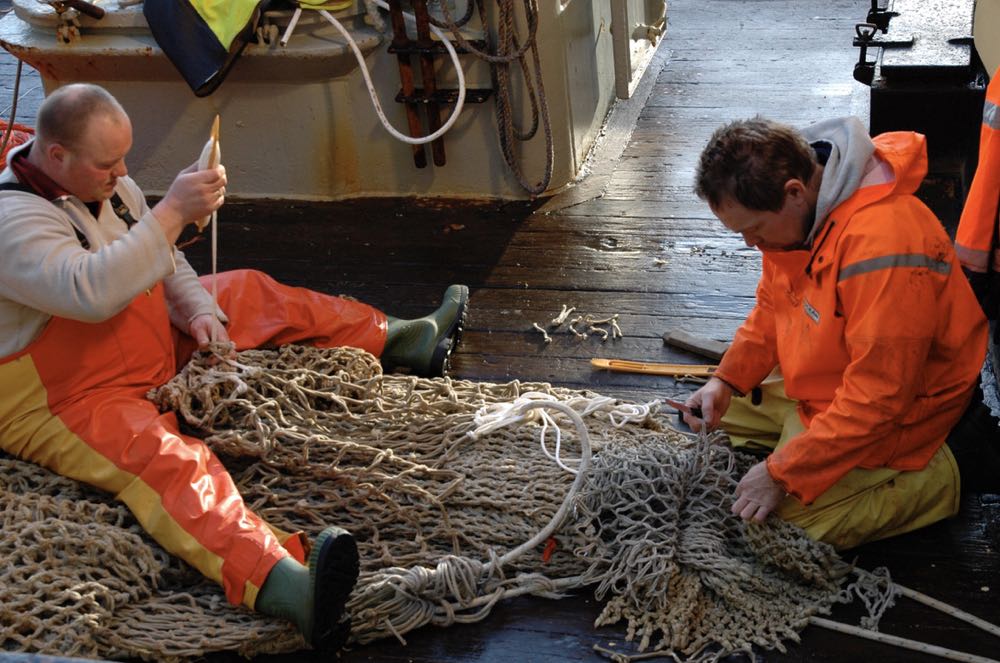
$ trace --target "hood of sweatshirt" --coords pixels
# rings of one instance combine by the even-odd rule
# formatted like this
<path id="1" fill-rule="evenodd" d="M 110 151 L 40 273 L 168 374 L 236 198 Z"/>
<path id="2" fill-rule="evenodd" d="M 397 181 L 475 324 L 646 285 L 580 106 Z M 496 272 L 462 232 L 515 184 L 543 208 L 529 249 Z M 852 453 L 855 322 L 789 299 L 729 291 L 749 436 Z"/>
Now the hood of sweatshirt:
<path id="1" fill-rule="evenodd" d="M 803 135 L 816 151 L 824 168 L 821 180 L 813 225 L 806 239 L 806 244 L 810 245 L 831 211 L 856 192 L 870 167 L 875 147 L 864 124 L 857 117 L 845 117 L 821 121 L 802 130 Z M 827 154 L 824 164 L 823 154 Z"/>

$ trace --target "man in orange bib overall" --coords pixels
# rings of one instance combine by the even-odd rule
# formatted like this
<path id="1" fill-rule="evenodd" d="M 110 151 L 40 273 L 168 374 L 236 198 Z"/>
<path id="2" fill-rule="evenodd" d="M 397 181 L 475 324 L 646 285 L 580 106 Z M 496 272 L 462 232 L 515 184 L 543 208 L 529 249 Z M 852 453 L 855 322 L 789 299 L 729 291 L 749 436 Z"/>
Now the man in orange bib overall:
<path id="1" fill-rule="evenodd" d="M 695 189 L 724 225 L 762 253 L 762 270 L 754 309 L 738 331 L 715 376 L 687 400 L 702 409 L 704 421 L 686 416 L 692 428 L 723 426 L 735 444 L 771 451 L 765 459 L 752 467 L 736 487 L 733 512 L 748 520 L 762 520 L 771 512 L 804 528 L 813 537 L 844 548 L 911 530 L 955 514 L 959 505 L 959 467 L 946 439 L 976 391 L 986 349 L 987 325 L 944 229 L 931 211 L 913 195 L 928 169 L 924 136 L 910 132 L 885 133 L 872 140 L 856 117 L 827 121 L 800 131 L 760 118 L 725 125 L 714 134 L 700 157 Z M 742 397 L 755 391 L 761 399 Z"/>
<path id="2" fill-rule="evenodd" d="M 0 435 L 0 449 L 109 492 L 127 505 L 157 542 L 223 586 L 228 601 L 293 621 L 314 649 L 336 649 L 343 643 L 349 626 L 340 618 L 359 571 L 357 546 L 349 533 L 337 527 L 326 528 L 310 548 L 302 534 L 288 534 L 270 527 L 245 505 L 228 473 L 202 441 L 181 434 L 174 413 L 160 414 L 144 394 L 172 378 L 194 349 L 212 339 L 233 342 L 237 349 L 303 341 L 322 347 L 355 346 L 421 374 L 440 374 L 456 341 L 467 309 L 468 288 L 451 286 L 439 311 L 418 320 L 396 320 L 365 304 L 283 285 L 254 270 L 218 275 L 218 307 L 174 243 L 185 226 L 212 213 L 224 203 L 226 170 L 190 167 L 179 174 L 162 200 L 150 210 L 139 187 L 127 175 L 124 159 L 132 143 L 131 121 L 116 100 L 99 86 L 76 84 L 55 90 L 39 108 L 36 139 L 12 152 L 0 179 Z"/>

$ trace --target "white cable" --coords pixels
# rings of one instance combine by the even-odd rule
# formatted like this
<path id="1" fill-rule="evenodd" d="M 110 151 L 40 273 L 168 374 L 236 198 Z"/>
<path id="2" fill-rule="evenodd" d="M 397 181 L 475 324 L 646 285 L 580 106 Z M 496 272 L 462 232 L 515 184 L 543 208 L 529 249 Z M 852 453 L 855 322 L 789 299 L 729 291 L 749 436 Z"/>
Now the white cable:
<path id="1" fill-rule="evenodd" d="M 296 7 L 290 20 L 279 42 L 280 46 L 285 47 L 287 44 L 300 18 L 303 11 L 301 7 Z"/>
<path id="2" fill-rule="evenodd" d="M 347 41 L 357 59 L 376 112 L 385 129 L 393 136 L 403 142 L 416 145 L 430 143 L 444 135 L 456 121 L 464 105 L 466 93 L 465 78 L 456 52 L 450 41 L 437 27 L 430 25 L 429 27 L 445 47 L 454 63 L 459 87 L 459 95 L 453 112 L 443 126 L 433 133 L 424 137 L 414 138 L 401 133 L 391 125 L 384 114 L 363 56 L 356 43 L 341 23 L 326 10 L 320 9 L 319 13 L 335 27 Z M 388 5 L 381 0 L 375 0 L 376 4 L 385 9 L 389 9 Z M 415 21 L 412 15 L 404 13 L 405 18 Z"/>

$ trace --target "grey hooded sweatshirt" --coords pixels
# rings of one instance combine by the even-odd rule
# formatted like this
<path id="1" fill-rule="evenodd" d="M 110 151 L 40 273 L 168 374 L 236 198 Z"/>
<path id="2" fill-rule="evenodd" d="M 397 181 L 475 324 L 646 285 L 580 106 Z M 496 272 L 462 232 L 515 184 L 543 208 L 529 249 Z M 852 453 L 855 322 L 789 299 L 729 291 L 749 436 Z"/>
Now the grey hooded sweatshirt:
<path id="1" fill-rule="evenodd" d="M 168 242 L 138 186 L 127 176 L 119 178 L 115 190 L 139 219 L 130 231 L 106 203 L 97 219 L 77 197 L 68 195 L 51 202 L 33 194 L 16 191 L 0 191 L 0 358 L 18 352 L 35 340 L 53 315 L 92 323 L 106 320 L 125 308 L 134 297 L 163 280 L 171 323 L 187 333 L 190 321 L 199 315 L 215 313 L 220 320 L 226 320 L 180 251 Z M 16 178 L 9 166 L 0 175 L 0 182 L 16 182 Z M 91 248 L 84 251 L 72 228 L 76 227 L 87 239 Z M 18 147 L 17 151 L 30 148 L 31 142 Z"/>
<path id="2" fill-rule="evenodd" d="M 802 129 L 803 135 L 816 151 L 824 168 L 818 196 L 814 224 L 806 239 L 806 245 L 810 246 L 829 215 L 838 205 L 848 199 L 861 187 L 883 183 L 892 179 L 892 170 L 875 156 L 875 147 L 863 123 L 857 117 L 843 117 L 823 121 Z"/>

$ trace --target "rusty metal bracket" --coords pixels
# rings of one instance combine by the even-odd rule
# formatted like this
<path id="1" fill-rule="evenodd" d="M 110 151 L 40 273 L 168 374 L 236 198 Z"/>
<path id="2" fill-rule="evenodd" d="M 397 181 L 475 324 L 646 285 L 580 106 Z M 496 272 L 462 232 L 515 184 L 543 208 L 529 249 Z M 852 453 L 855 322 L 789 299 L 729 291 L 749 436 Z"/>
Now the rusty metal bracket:
<path id="1" fill-rule="evenodd" d="M 441 128 L 440 110 L 438 102 L 434 97 L 437 85 L 434 69 L 434 55 L 431 49 L 433 42 L 430 31 L 430 20 L 427 7 L 427 0 L 410 0 L 416 18 L 417 44 L 420 48 L 420 65 L 424 87 L 423 90 L 426 101 L 425 106 L 429 127 L 429 133 L 437 132 Z M 432 154 L 435 165 L 442 166 L 446 163 L 443 138 L 438 138 L 432 142 L 431 147 Z"/>
<path id="2" fill-rule="evenodd" d="M 45 0 L 51 5 L 56 8 L 56 12 L 63 12 L 69 9 L 73 9 L 83 14 L 91 17 L 95 19 L 100 19 L 104 17 L 106 12 L 103 8 L 92 3 L 81 0 Z"/>
<path id="3" fill-rule="evenodd" d="M 439 41 L 433 41 L 429 46 L 418 46 L 413 43 L 398 45 L 394 43 L 388 47 L 388 53 L 424 54 L 439 55 L 443 56 L 449 54 L 443 43 Z M 467 40 L 467 43 L 474 48 L 483 51 L 487 48 L 487 44 L 485 40 Z M 467 54 L 471 52 L 460 43 L 452 43 L 453 47 L 458 55 L 462 55 Z"/>
<path id="4" fill-rule="evenodd" d="M 436 89 L 432 95 L 426 95 L 423 88 L 414 88 L 412 96 L 406 96 L 401 92 L 397 93 L 395 100 L 400 103 L 416 103 L 421 104 L 431 102 L 442 104 L 457 103 L 459 91 L 454 89 Z M 494 90 L 488 89 L 474 89 L 466 88 L 465 103 L 485 103 Z"/>
<path id="5" fill-rule="evenodd" d="M 401 94 L 406 98 L 412 98 L 414 94 L 413 71 L 409 53 L 401 50 L 411 45 L 411 41 L 406 31 L 405 21 L 400 0 L 389 0 L 390 14 L 394 37 L 390 48 L 395 48 L 400 72 Z M 418 105 L 412 101 L 407 101 L 405 105 L 410 135 L 415 138 L 423 136 L 422 124 L 418 112 Z M 417 168 L 424 168 L 427 164 L 425 152 L 421 144 L 412 145 L 414 163 Z"/>
<path id="6" fill-rule="evenodd" d="M 395 98 L 397 102 L 405 104 L 410 136 L 416 138 L 434 133 L 441 127 L 441 105 L 457 102 L 459 90 L 450 89 L 438 89 L 435 75 L 434 58 L 448 53 L 443 44 L 431 38 L 431 23 L 426 0 L 410 0 L 416 22 L 417 39 L 411 39 L 407 33 L 400 0 L 389 0 L 390 17 L 393 29 L 393 39 L 388 48 L 388 53 L 396 55 L 399 64 L 401 88 Z M 435 166 L 444 166 L 446 161 L 443 137 L 432 141 L 431 149 Z M 484 103 L 493 91 L 488 89 L 466 89 L 465 103 Z M 421 168 L 427 166 L 426 155 L 422 145 L 413 145 L 414 166 Z M 413 65 L 410 56 L 416 56 L 420 63 L 422 87 L 415 87 Z M 424 134 L 418 109 L 422 107 L 426 110 L 429 132 Z M 485 47 L 485 40 L 469 42 L 475 48 L 481 49 Z M 469 52 L 459 45 L 453 45 L 457 53 L 464 54 Z"/>
<path id="7" fill-rule="evenodd" d="M 445 56 L 449 53 L 441 41 L 433 41 L 427 46 L 420 46 L 411 41 L 407 44 L 397 44 L 393 41 L 386 50 L 391 54 Z M 478 104 L 487 102 L 494 91 L 489 88 L 466 88 L 466 94 L 465 103 Z M 455 89 L 448 89 L 436 88 L 434 93 L 430 97 L 438 103 L 457 103 L 459 90 Z M 414 94 L 410 96 L 406 95 L 402 90 L 396 95 L 396 101 L 402 103 L 424 103 L 429 99 L 422 88 L 414 88 Z M 470 46 L 480 51 L 484 51 L 488 48 L 486 40 L 467 40 Z M 469 49 L 459 43 L 452 42 L 452 46 L 458 55 L 466 55 L 470 53 Z"/>

